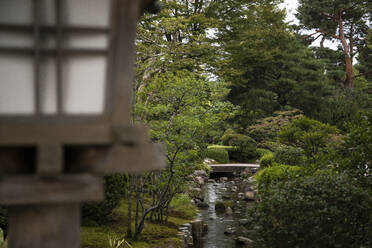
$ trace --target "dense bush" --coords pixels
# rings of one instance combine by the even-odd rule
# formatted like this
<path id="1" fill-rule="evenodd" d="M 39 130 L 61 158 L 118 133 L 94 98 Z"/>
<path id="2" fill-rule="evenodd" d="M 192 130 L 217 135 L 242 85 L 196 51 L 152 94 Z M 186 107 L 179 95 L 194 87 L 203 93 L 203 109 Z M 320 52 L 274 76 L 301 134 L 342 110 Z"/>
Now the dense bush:
<path id="1" fill-rule="evenodd" d="M 367 109 L 372 107 L 372 102 L 368 97 L 372 94 L 364 93 L 362 89 L 355 88 L 353 89 L 344 89 L 336 90 L 331 97 L 328 98 L 325 103 L 326 105 L 322 107 L 322 111 L 319 112 L 317 119 L 323 122 L 336 126 L 341 130 L 346 131 L 345 127 L 345 123 L 350 121 L 357 117 L 358 112 L 362 109 Z M 357 80 L 354 82 L 357 83 Z"/>
<path id="2" fill-rule="evenodd" d="M 124 196 L 127 182 L 127 176 L 119 174 L 113 174 L 115 175 L 106 176 L 104 180 L 104 186 L 105 198 L 102 202 L 96 203 L 87 203 L 83 204 L 82 208 L 83 222 L 88 225 L 94 223 L 100 224 L 107 223 L 110 219 L 111 214 L 114 208 L 118 206 L 120 202 L 120 199 Z"/>
<path id="3" fill-rule="evenodd" d="M 206 157 L 214 160 L 218 163 L 224 164 L 229 162 L 229 156 L 228 151 L 223 147 L 213 146 L 207 148 Z"/>
<path id="4" fill-rule="evenodd" d="M 258 120 L 256 124 L 248 127 L 246 131 L 247 134 L 258 142 L 263 142 L 268 140 L 272 140 L 276 138 L 278 133 L 283 127 L 287 125 L 293 120 L 302 116 L 302 111 L 295 109 L 290 111 L 280 111 L 274 112 L 272 116 L 259 120 Z"/>
<path id="5" fill-rule="evenodd" d="M 274 161 L 274 154 L 271 152 L 267 152 L 269 153 L 265 153 L 260 159 L 260 168 L 265 168 L 273 165 Z"/>
<path id="6" fill-rule="evenodd" d="M 257 147 L 256 141 L 254 140 L 250 137 L 242 134 L 238 134 L 231 131 L 232 130 L 227 130 L 222 138 L 223 145 L 232 146 L 235 148 L 229 152 L 230 159 L 236 160 L 238 162 L 247 162 L 251 159 L 257 157 L 256 149 Z"/>
<path id="7" fill-rule="evenodd" d="M 291 124 L 282 129 L 279 134 L 279 138 L 281 142 L 285 144 L 302 148 L 307 158 L 312 159 L 330 144 L 336 142 L 340 140 L 339 134 L 339 130 L 335 127 L 329 125 L 303 116 L 294 120 Z"/>
<path id="8" fill-rule="evenodd" d="M 295 165 L 303 165 L 305 160 L 304 155 L 304 151 L 300 148 L 298 148 L 290 146 L 282 145 L 283 146 L 278 146 L 274 154 L 274 161 L 280 164 Z"/>
<path id="9" fill-rule="evenodd" d="M 372 165 L 372 112 L 367 113 L 362 113 L 358 114 L 357 118 L 352 122 L 348 123 L 347 127 L 348 131 L 343 144 L 341 148 L 342 150 L 343 160 L 339 163 L 342 170 L 346 170 L 361 183 L 365 186 L 372 188 L 372 177 L 371 173 Z"/>
<path id="10" fill-rule="evenodd" d="M 263 149 L 268 150 L 274 153 L 279 147 L 283 145 L 284 144 L 282 144 L 278 142 L 271 141 L 268 141 L 261 143 L 257 146 L 261 147 L 258 149 Z"/>
<path id="11" fill-rule="evenodd" d="M 307 176 L 289 180 L 280 181 L 260 190 L 258 195 L 258 199 L 249 214 L 253 219 L 251 225 L 255 227 L 256 232 L 253 238 L 257 238 L 257 247 L 296 247 L 300 248 L 311 247 L 319 248 L 330 247 L 372 247 L 372 199 L 371 194 L 354 185 L 346 175 L 320 174 L 315 176 Z"/>
<path id="12" fill-rule="evenodd" d="M 273 166 L 260 170 L 255 176 L 255 181 L 257 184 L 259 189 L 270 186 L 272 184 L 281 181 L 285 181 L 299 176 L 304 174 L 304 172 L 302 168 L 298 166 L 294 166 L 282 165 L 274 164 Z"/>

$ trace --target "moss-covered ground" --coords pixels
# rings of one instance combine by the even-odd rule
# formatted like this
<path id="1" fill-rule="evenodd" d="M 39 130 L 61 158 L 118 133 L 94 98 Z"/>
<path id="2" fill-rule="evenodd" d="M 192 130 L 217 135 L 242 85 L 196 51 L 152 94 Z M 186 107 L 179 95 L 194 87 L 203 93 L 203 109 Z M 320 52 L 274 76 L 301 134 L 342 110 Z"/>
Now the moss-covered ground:
<path id="1" fill-rule="evenodd" d="M 180 225 L 188 222 L 196 217 L 197 210 L 191 203 L 174 206 L 171 211 L 167 224 L 161 224 L 151 223 L 150 221 L 146 221 L 144 229 L 139 240 L 135 242 L 131 239 L 126 238 L 128 218 L 128 201 L 122 200 L 119 207 L 115 209 L 112 215 L 112 221 L 106 225 L 94 226 L 82 226 L 82 248 L 110 248 L 108 239 L 110 237 L 125 238 L 128 243 L 134 248 L 170 247 L 180 247 L 180 243 L 177 237 L 178 229 Z M 135 214 L 133 205 L 133 207 L 132 218 Z M 134 230 L 134 225 L 131 229 Z M 133 225 L 134 221 L 133 219 L 132 224 Z"/>

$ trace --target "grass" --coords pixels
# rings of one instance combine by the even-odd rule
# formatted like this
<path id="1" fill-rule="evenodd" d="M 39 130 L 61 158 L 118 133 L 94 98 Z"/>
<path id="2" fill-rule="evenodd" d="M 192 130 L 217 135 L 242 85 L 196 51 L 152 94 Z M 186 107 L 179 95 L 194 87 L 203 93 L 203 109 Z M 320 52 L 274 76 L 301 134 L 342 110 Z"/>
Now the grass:
<path id="1" fill-rule="evenodd" d="M 186 204 L 173 204 L 168 221 L 166 225 L 157 224 L 146 221 L 144 229 L 139 240 L 135 242 L 130 239 L 126 239 L 130 244 L 134 248 L 170 247 L 180 247 L 180 243 L 177 238 L 178 228 L 180 225 L 188 222 L 196 217 L 197 210 L 195 206 L 190 203 Z M 82 248 L 109 248 L 108 236 L 114 237 L 125 238 L 127 230 L 128 203 L 124 200 L 122 200 L 119 207 L 114 210 L 112 217 L 112 222 L 106 225 L 100 226 L 82 226 Z M 135 215 L 133 204 L 132 210 L 133 208 L 132 216 Z M 135 228 L 132 225 L 132 230 Z"/>

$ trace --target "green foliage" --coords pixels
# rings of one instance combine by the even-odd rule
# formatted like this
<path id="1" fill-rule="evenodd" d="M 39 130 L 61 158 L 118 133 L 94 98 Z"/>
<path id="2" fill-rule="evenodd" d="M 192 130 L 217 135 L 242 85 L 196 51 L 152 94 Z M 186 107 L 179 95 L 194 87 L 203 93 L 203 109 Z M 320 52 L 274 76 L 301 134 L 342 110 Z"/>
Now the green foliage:
<path id="1" fill-rule="evenodd" d="M 8 212 L 6 207 L 1 207 L 0 205 L 0 229 L 4 230 L 4 232 L 5 236 L 7 232 L 6 233 L 8 222 Z"/>
<path id="2" fill-rule="evenodd" d="M 8 248 L 8 243 L 4 236 L 5 236 L 3 231 L 0 227 L 0 248 Z"/>
<path id="3" fill-rule="evenodd" d="M 270 153 L 271 153 L 271 151 L 267 149 L 259 148 L 258 149 L 257 147 L 256 152 L 260 159 L 263 155 Z"/>
<path id="4" fill-rule="evenodd" d="M 372 101 L 368 100 L 368 95 L 364 93 L 362 89 L 355 88 L 351 90 L 349 89 L 335 90 L 331 96 L 324 102 L 324 106 L 322 107 L 322 111 L 317 114 L 317 119 L 323 122 L 333 125 L 338 126 L 336 127 L 346 132 L 345 125 L 346 123 L 352 121 L 356 116 L 359 110 L 371 108 L 372 106 Z"/>
<path id="5" fill-rule="evenodd" d="M 303 175 L 304 173 L 303 169 L 301 167 L 297 166 L 290 166 L 286 165 L 272 164 L 274 165 L 260 170 L 254 177 L 260 191 L 263 188 L 268 187 L 272 184 L 282 181 L 286 181 Z"/>
<path id="6" fill-rule="evenodd" d="M 111 216 L 113 209 L 119 206 L 120 200 L 124 195 L 126 190 L 127 178 L 125 175 L 115 174 L 114 175 L 106 176 L 104 180 L 104 188 L 105 198 L 102 202 L 96 203 L 85 203 L 82 207 L 83 223 L 88 224 L 101 224 L 109 222 L 111 220 Z"/>
<path id="7" fill-rule="evenodd" d="M 173 198 L 171 202 L 170 206 L 176 208 L 181 206 L 190 204 L 192 199 L 186 194 L 179 194 Z"/>
<path id="8" fill-rule="evenodd" d="M 274 163 L 274 154 L 272 152 L 268 152 L 264 154 L 263 155 L 260 159 L 260 168 L 264 168 L 272 166 Z"/>
<path id="9" fill-rule="evenodd" d="M 214 148 L 208 147 L 207 150 L 206 154 L 206 158 L 214 159 L 217 163 L 224 164 L 228 163 L 229 161 L 229 155 L 227 150 L 223 148 Z"/>
<path id="10" fill-rule="evenodd" d="M 372 199 L 371 194 L 354 185 L 351 179 L 343 175 L 325 173 L 314 176 L 298 177 L 280 181 L 260 190 L 255 205 L 249 213 L 253 219 L 252 224 L 258 230 L 252 237 L 256 238 L 258 247 L 297 247 L 301 248 L 310 247 L 370 247 L 372 243 Z M 272 167 L 265 170 L 276 168 Z"/>
<path id="11" fill-rule="evenodd" d="M 326 47 L 320 48 L 322 47 L 311 47 L 316 57 L 319 61 L 322 61 L 325 69 L 325 72 L 329 82 L 329 84 L 337 88 L 341 85 L 342 85 L 345 78 L 345 67 L 344 54 L 342 50 L 338 49 L 339 50 L 334 50 Z"/>
<path id="12" fill-rule="evenodd" d="M 197 209 L 191 200 L 192 200 L 189 194 L 183 193 L 181 194 L 177 194 L 172 200 L 170 204 L 171 212 L 170 212 L 172 216 L 177 216 L 181 218 L 194 219 L 197 214 Z"/>
<path id="13" fill-rule="evenodd" d="M 364 76 L 367 81 L 372 82 L 372 70 L 371 72 L 372 64 L 372 29 L 367 30 L 367 35 L 366 37 L 361 43 L 358 47 L 359 54 L 358 55 L 358 63 L 356 67 L 360 73 Z M 369 93 L 372 94 L 372 92 Z"/>
<path id="14" fill-rule="evenodd" d="M 308 116 L 313 116 L 319 112 L 325 97 L 329 95 L 329 89 L 325 75 L 323 63 L 315 58 L 311 50 L 303 45 L 294 35 L 288 32 L 284 20 L 283 12 L 275 10 L 275 4 L 262 3 L 242 9 L 240 15 L 234 13 L 232 19 L 226 22 L 226 29 L 221 30 L 222 44 L 221 49 L 225 49 L 226 58 L 220 73 L 225 80 L 231 82 L 229 99 L 232 103 L 241 106 L 237 121 L 244 129 L 248 126 L 253 124 L 256 120 L 270 115 L 275 111 L 286 109 L 290 107 L 300 109 Z"/>
<path id="15" fill-rule="evenodd" d="M 347 128 L 348 128 L 348 132 L 342 145 L 343 160 L 340 164 L 341 168 L 340 169 L 350 172 L 353 176 L 357 178 L 358 182 L 365 186 L 367 186 L 372 189 L 372 180 L 371 176 L 372 162 L 372 112 L 367 113 L 359 113 L 357 118 L 352 122 L 348 123 Z"/>
<path id="16" fill-rule="evenodd" d="M 305 161 L 304 155 L 304 151 L 300 148 L 295 147 L 291 146 L 281 145 L 275 150 L 274 157 L 274 161 L 280 164 L 295 165 L 303 165 Z"/>
<path id="17" fill-rule="evenodd" d="M 194 72 L 183 70 L 181 71 L 171 71 L 155 75 L 149 84 L 137 93 L 136 118 L 142 121 L 149 127 L 152 140 L 165 144 L 167 162 L 168 166 L 166 170 L 162 171 L 151 187 L 160 190 L 167 190 L 166 186 L 169 178 L 171 178 L 169 190 L 176 192 L 182 192 L 186 186 L 188 180 L 185 180 L 193 171 L 201 166 L 207 149 L 207 144 L 212 140 L 217 131 L 222 124 L 225 120 L 234 114 L 234 107 L 224 99 L 228 91 L 224 83 L 212 81 Z"/>
<path id="18" fill-rule="evenodd" d="M 315 155 L 319 154 L 322 150 L 327 147 L 329 143 L 336 142 L 338 141 L 338 137 L 339 131 L 337 128 L 306 117 L 300 117 L 284 128 L 282 130 L 279 134 L 280 141 L 286 144 L 299 147 L 303 149 L 307 158 L 310 159 L 314 159 Z"/>
<path id="19" fill-rule="evenodd" d="M 313 40 L 321 37 L 322 38 L 321 45 L 322 47 L 325 40 L 330 40 L 338 42 L 344 55 L 345 72 L 346 78 L 342 86 L 349 88 L 354 88 L 353 65 L 353 58 L 356 54 L 355 45 L 359 43 L 363 40 L 369 27 L 369 23 L 371 16 L 370 4 L 364 0 L 333 0 L 329 1 L 317 0 L 300 0 L 296 16 L 300 23 L 302 30 L 313 31 L 312 35 L 305 34 L 304 36 Z"/>
<path id="20" fill-rule="evenodd" d="M 126 239 L 133 248 L 142 248 L 165 247 L 169 240 L 177 238 L 178 228 L 181 224 L 187 223 L 196 218 L 197 210 L 194 205 L 188 204 L 183 207 L 177 208 L 177 213 L 171 212 L 168 221 L 169 221 L 168 225 L 161 225 L 150 222 L 147 223 L 141 236 L 139 241 L 135 241 L 131 239 Z M 126 200 L 122 200 L 118 208 L 114 209 L 113 218 L 110 222 L 97 226 L 82 226 L 82 248 L 110 248 L 107 238 L 108 236 L 115 237 L 124 237 L 127 230 L 128 212 L 128 204 Z M 134 206 L 132 209 L 132 218 L 135 214 Z M 168 246 L 171 247 L 182 247 L 180 246 Z M 192 211 L 194 215 L 190 215 Z M 133 201 L 133 207 L 135 204 Z M 147 200 L 145 202 L 146 205 Z"/>
<path id="21" fill-rule="evenodd" d="M 255 140 L 254 140 L 250 137 L 242 134 L 238 134 L 230 131 L 231 130 L 227 130 L 221 139 L 224 145 L 226 145 L 234 147 L 235 148 L 231 151 L 229 153 L 230 158 L 237 161 L 238 162 L 247 162 L 251 159 L 256 157 L 257 155 L 256 151 L 257 145 Z"/>
<path id="22" fill-rule="evenodd" d="M 293 120 L 302 116 L 302 112 L 296 109 L 295 110 L 283 111 L 277 111 L 273 113 L 273 116 L 267 117 L 263 119 L 258 120 L 256 124 L 248 127 L 246 131 L 247 135 L 251 137 L 258 142 L 263 142 L 268 140 L 272 140 L 276 138 L 278 133 L 283 127 L 287 125 Z"/>
<path id="23" fill-rule="evenodd" d="M 132 248 L 132 246 L 127 242 L 125 238 L 121 238 L 116 236 L 113 236 L 109 235 L 107 239 L 108 239 L 108 243 L 110 248 L 126 248 L 124 247 Z"/>

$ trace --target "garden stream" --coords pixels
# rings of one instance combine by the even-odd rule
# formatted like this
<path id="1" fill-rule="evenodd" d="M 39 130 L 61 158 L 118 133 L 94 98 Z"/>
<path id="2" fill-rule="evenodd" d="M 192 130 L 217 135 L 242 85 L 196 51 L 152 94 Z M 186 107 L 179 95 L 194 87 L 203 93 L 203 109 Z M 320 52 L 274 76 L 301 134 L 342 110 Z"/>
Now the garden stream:
<path id="1" fill-rule="evenodd" d="M 202 248 L 226 248 L 239 247 L 236 243 L 235 239 L 239 236 L 245 236 L 246 232 L 245 228 L 239 225 L 243 224 L 246 217 L 246 210 L 249 202 L 244 200 L 244 194 L 251 189 L 246 182 L 244 184 L 240 179 L 234 178 L 220 178 L 213 182 L 209 181 L 204 187 L 204 201 L 209 204 L 209 207 L 204 209 L 200 209 L 199 214 L 199 218 L 208 225 L 208 232 L 202 239 L 202 243 L 197 247 Z M 218 211 L 218 206 L 216 211 L 215 204 L 219 205 L 223 204 L 226 208 L 226 211 Z"/>

